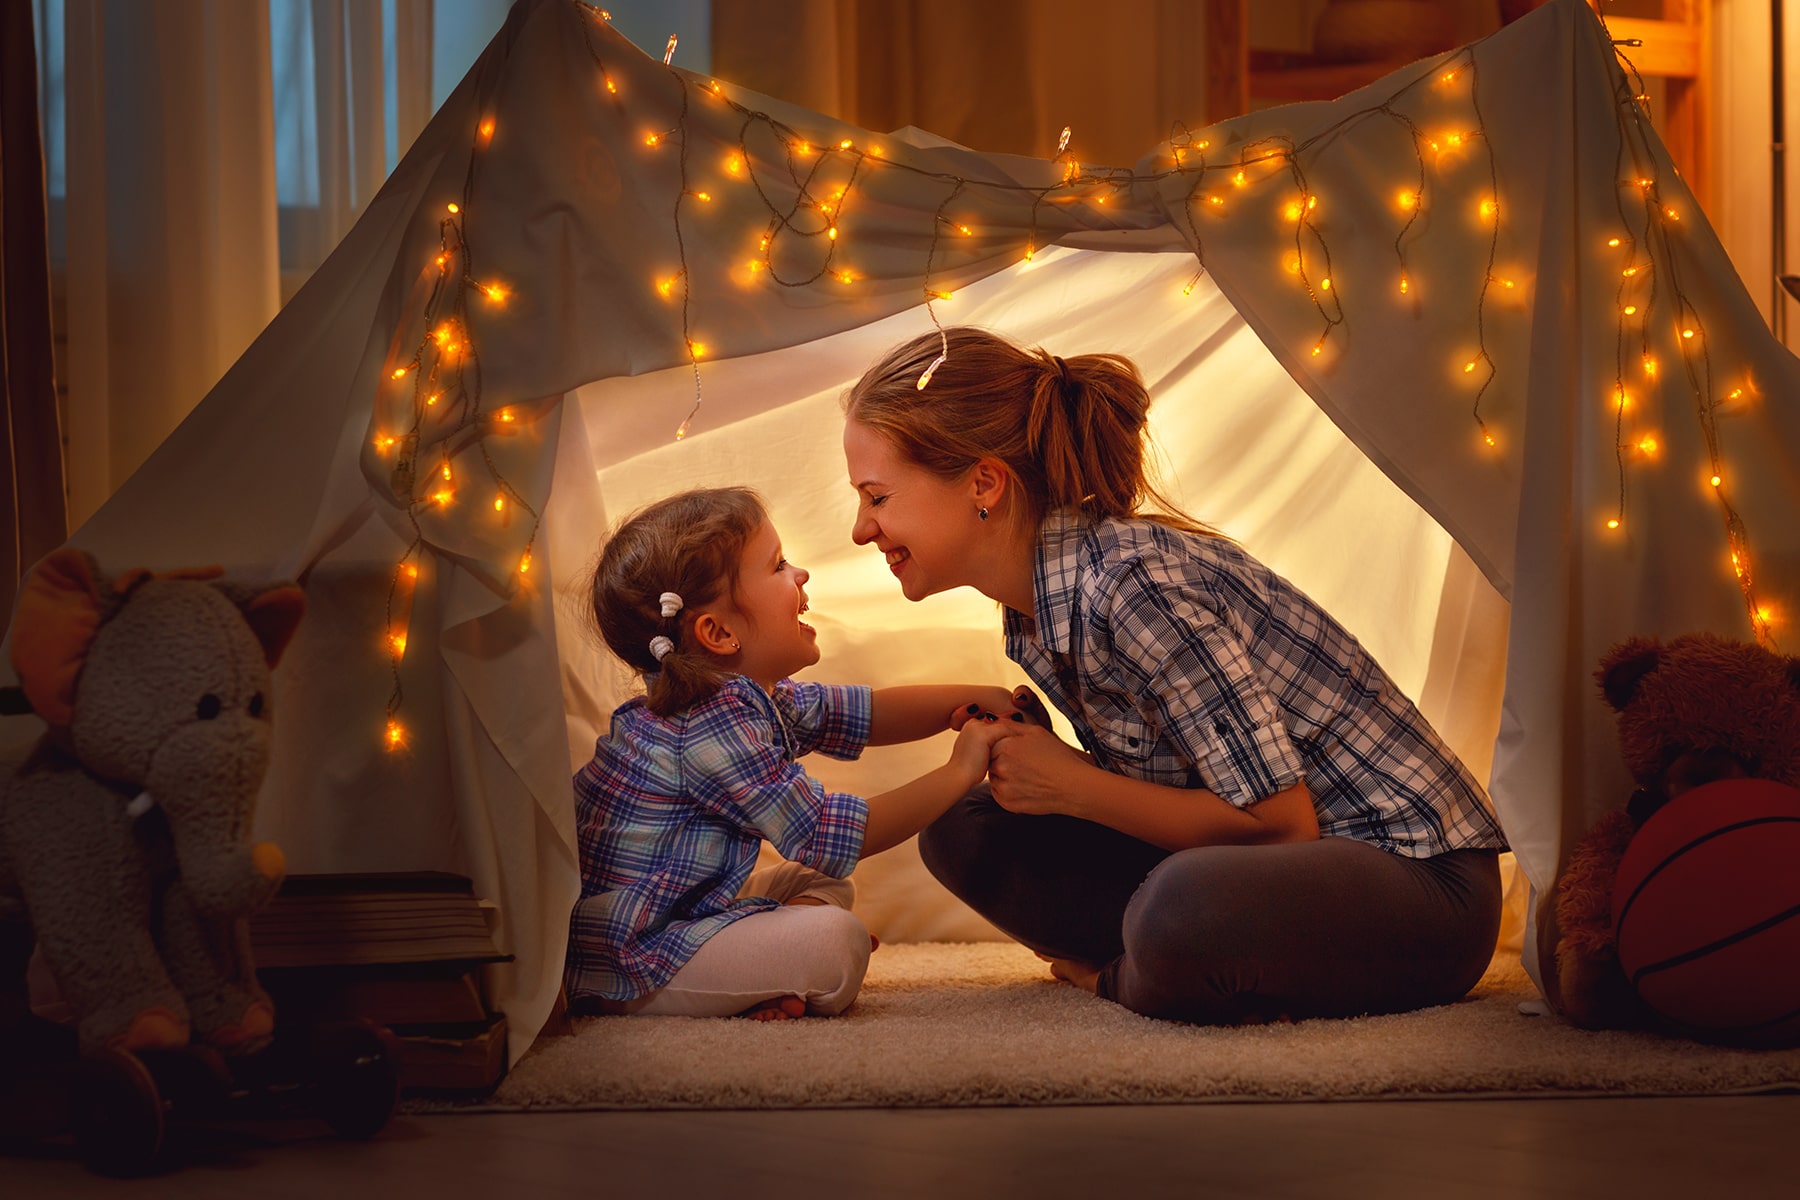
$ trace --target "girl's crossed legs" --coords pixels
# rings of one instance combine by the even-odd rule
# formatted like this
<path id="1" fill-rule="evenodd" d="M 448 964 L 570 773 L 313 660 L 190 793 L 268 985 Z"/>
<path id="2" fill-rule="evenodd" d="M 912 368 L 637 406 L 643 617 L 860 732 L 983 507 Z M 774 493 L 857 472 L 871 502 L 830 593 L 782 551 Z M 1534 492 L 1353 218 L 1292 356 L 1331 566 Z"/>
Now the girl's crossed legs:
<path id="1" fill-rule="evenodd" d="M 854 897 L 852 881 L 832 878 L 789 861 L 753 871 L 739 897 L 766 896 L 781 901 L 783 906 L 742 917 L 715 933 L 662 988 L 636 1000 L 610 1007 L 610 1011 L 649 1015 L 712 1017 L 745 1014 L 763 1019 L 836 1015 L 848 1008 L 860 989 L 872 949 L 869 931 L 849 910 Z"/>

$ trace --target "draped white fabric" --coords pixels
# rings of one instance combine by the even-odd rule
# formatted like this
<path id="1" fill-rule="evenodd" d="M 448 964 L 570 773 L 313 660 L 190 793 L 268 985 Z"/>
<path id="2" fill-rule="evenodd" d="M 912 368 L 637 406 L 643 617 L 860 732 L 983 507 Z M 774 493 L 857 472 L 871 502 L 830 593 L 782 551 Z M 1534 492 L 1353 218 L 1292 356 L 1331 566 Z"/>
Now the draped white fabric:
<path id="1" fill-rule="evenodd" d="M 1766 334 L 1723 253 L 1653 139 L 1624 155 L 1611 49 L 1580 0 L 1557 0 L 1473 48 L 1474 73 L 1436 89 L 1424 63 L 1334 103 L 1278 108 L 1196 132 L 1182 172 L 1163 146 L 1141 160 L 1134 179 L 1059 187 L 1068 167 L 874 134 L 679 72 L 643 58 L 572 0 L 526 0 L 337 250 L 185 423 L 75 538 L 110 566 L 207 562 L 306 579 L 311 612 L 280 673 L 277 759 L 258 822 L 301 871 L 434 867 L 465 871 L 497 905 L 502 947 L 518 957 L 500 990 L 520 1051 L 553 1003 L 576 878 L 569 777 L 619 686 L 580 632 L 576 582 L 606 522 L 651 495 L 727 477 L 762 486 L 798 559 L 813 569 L 829 677 L 1015 679 L 1000 657 L 996 613 L 976 596 L 898 602 L 874 554 L 849 547 L 835 395 L 884 346 L 929 326 L 922 288 L 957 291 L 938 316 L 980 322 L 1063 353 L 1118 349 L 1140 358 L 1159 396 L 1154 419 L 1181 496 L 1346 618 L 1478 768 L 1535 889 L 1549 886 L 1571 838 L 1627 791 L 1591 669 L 1618 638 L 1699 629 L 1752 636 L 1709 475 L 1716 457 L 1748 537 L 1759 595 L 1792 617 L 1800 583 L 1795 361 Z M 416 411 L 414 380 L 391 378 L 419 355 L 450 201 L 477 277 L 513 290 L 504 306 L 468 305 L 484 412 L 511 405 L 510 433 L 470 438 L 469 412 Z M 746 269 L 773 202 L 785 212 L 812 176 L 750 112 L 769 114 L 817 148 L 874 146 L 838 215 L 840 259 L 855 278 L 780 289 Z M 1234 165 L 1255 145 L 1293 145 L 1343 316 L 1314 356 L 1327 320 L 1282 260 L 1295 244 L 1292 174 L 1233 181 Z M 497 513 L 481 499 L 403 506 L 388 437 L 417 419 L 422 464 L 452 463 L 460 480 L 505 480 L 519 502 Z M 407 748 L 383 752 L 390 580 L 416 535 L 425 549 L 400 669 Z M 1637 325 L 1621 335 L 1621 264 L 1655 271 L 1657 377 L 1642 373 Z M 1623 172 L 1649 172 L 1678 220 L 1664 243 L 1619 196 Z M 670 437 L 694 401 L 685 337 L 706 344 L 702 403 L 689 439 Z M 1467 144 L 1423 165 L 1398 115 Z M 1425 171 L 1427 213 L 1401 247 L 1397 195 Z M 865 787 L 909 766 L 882 759 L 843 776 Z M 1482 344 L 1495 371 L 1476 423 L 1472 411 Z M 1703 349 L 1711 374 L 1698 398 L 1682 359 Z M 1633 402 L 1622 419 L 1610 399 L 1623 369 Z M 1611 235 L 1658 247 L 1655 260 L 1605 243 Z M 754 189 L 724 165 L 748 149 Z M 1498 200 L 1499 226 L 1483 223 L 1479 200 Z M 1198 248 L 1208 273 L 1184 295 Z M 1655 432 L 1657 452 L 1621 451 Z"/>

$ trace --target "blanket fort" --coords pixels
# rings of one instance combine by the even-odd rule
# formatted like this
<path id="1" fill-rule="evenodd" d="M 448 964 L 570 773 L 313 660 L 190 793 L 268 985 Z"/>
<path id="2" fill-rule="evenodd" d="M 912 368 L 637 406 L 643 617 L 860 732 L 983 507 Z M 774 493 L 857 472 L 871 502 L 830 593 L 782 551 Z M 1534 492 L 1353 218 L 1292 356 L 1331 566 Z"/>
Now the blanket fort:
<path id="1" fill-rule="evenodd" d="M 1176 496 L 1340 613 L 1488 782 L 1524 874 L 1543 895 L 1573 838 L 1629 791 L 1590 671 L 1616 640 L 1701 630 L 1780 644 L 1800 605 L 1800 420 L 1795 359 L 1774 341 L 1656 135 L 1602 25 L 1581 0 L 1556 0 L 1480 42 L 1404 69 L 1337 101 L 1273 109 L 1173 135 L 1127 168 L 1080 162 L 1078 139 L 1053 161 L 975 153 L 916 132 L 867 132 L 641 55 L 579 0 L 524 0 L 329 260 L 183 424 L 72 540 L 110 568 L 219 561 L 238 574 L 303 579 L 310 613 L 278 676 L 278 741 L 255 832 L 283 845 L 296 872 L 452 869 L 498 905 L 499 995 L 520 1053 L 553 1005 L 577 878 L 570 777 L 622 690 L 579 624 L 579 577 L 608 521 L 653 495 L 726 478 L 764 490 L 796 558 L 810 567 L 831 678 L 1018 680 L 1001 658 L 993 608 L 956 595 L 905 606 L 871 552 L 850 548 L 836 396 L 883 349 L 938 322 L 980 323 L 1061 353 L 1118 350 L 1144 365 Z"/>

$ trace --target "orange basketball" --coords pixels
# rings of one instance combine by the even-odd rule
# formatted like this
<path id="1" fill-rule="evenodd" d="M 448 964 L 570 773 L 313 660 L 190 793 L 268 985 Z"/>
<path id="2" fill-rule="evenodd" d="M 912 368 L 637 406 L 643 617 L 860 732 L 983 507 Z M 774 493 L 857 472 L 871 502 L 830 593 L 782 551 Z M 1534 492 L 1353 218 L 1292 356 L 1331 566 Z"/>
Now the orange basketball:
<path id="1" fill-rule="evenodd" d="M 1800 1043 L 1800 790 L 1767 780 L 1733 779 L 1704 785 L 1682 794 L 1648 819 L 1625 851 L 1613 888 L 1613 914 L 1619 961 L 1643 1002 L 1697 1038 L 1761 1045 Z"/>

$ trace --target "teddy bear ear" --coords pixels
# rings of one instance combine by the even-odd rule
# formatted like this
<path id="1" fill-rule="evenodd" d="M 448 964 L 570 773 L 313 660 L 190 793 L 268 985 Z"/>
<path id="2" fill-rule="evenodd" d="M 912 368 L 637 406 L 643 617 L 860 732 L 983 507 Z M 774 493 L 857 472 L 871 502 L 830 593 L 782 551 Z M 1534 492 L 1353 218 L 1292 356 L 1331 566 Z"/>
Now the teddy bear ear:
<path id="1" fill-rule="evenodd" d="M 292 637 L 304 612 L 305 600 L 303 590 L 290 584 L 273 588 L 250 598 L 241 605 L 244 616 L 262 645 L 268 667 L 274 668 Z"/>
<path id="2" fill-rule="evenodd" d="M 1596 679 L 1607 702 L 1616 711 L 1623 711 L 1632 701 L 1642 680 L 1660 667 L 1661 644 L 1654 639 L 1634 638 L 1619 644 L 1605 657 L 1596 673 Z"/>
<path id="3" fill-rule="evenodd" d="M 102 590 L 97 565 L 86 552 L 65 546 L 42 559 L 22 581 L 12 629 L 11 662 L 32 710 L 52 726 L 66 726 L 71 722 L 77 681 L 102 619 Z"/>

